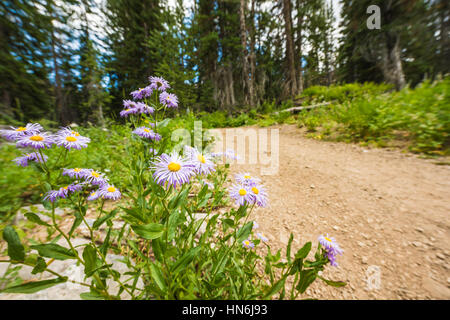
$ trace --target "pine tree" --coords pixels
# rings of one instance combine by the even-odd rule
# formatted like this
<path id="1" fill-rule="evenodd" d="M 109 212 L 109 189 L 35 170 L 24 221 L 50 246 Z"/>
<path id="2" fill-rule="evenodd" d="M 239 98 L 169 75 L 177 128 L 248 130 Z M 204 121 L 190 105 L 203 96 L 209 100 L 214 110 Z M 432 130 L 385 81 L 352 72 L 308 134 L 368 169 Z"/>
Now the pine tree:
<path id="1" fill-rule="evenodd" d="M 47 64 L 49 53 L 48 48 L 49 44 L 48 31 L 50 27 L 50 19 L 42 13 L 43 4 L 39 1 L 17 0 L 0 1 L 0 81 L 0 117 L 4 118 L 11 122 L 17 119 L 23 122 L 31 118 L 36 119 L 52 113 L 52 100 L 48 77 L 49 71 Z"/>
<path id="2" fill-rule="evenodd" d="M 110 91 L 114 98 L 112 103 L 116 110 L 121 108 L 121 100 L 130 98 L 129 93 L 134 90 L 145 85 L 148 81 L 148 77 L 155 72 L 155 66 L 157 62 L 146 44 L 151 32 L 162 30 L 161 19 L 161 14 L 162 10 L 159 0 L 106 0 L 106 6 L 105 15 L 107 19 L 107 35 L 105 40 L 111 53 L 107 58 L 107 67 L 110 84 Z"/>

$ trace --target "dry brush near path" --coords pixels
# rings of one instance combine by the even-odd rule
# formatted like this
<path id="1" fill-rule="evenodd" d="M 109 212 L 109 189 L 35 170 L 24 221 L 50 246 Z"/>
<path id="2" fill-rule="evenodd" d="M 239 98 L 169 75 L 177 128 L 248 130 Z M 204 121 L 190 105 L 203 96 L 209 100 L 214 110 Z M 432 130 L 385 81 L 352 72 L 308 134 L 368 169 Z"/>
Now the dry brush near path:
<path id="1" fill-rule="evenodd" d="M 279 174 L 260 176 L 260 165 L 232 164 L 232 173 L 247 171 L 263 179 L 270 197 L 270 207 L 254 211 L 251 218 L 258 222 L 261 232 L 268 237 L 275 248 L 285 248 L 291 232 L 295 234 L 294 249 L 298 249 L 301 244 L 311 240 L 316 244 L 318 235 L 328 233 L 336 238 L 345 252 L 338 258 L 339 268 L 329 267 L 324 273 L 329 278 L 347 281 L 348 285 L 343 288 L 326 287 L 320 282 L 315 282 L 307 292 L 313 297 L 321 299 L 450 299 L 450 250 L 448 246 L 450 238 L 450 167 L 439 165 L 432 159 L 421 159 L 416 155 L 383 149 L 368 149 L 352 144 L 328 142 L 308 139 L 301 130 L 290 124 L 272 128 L 279 128 Z M 379 269 L 379 282 L 375 279 Z"/>

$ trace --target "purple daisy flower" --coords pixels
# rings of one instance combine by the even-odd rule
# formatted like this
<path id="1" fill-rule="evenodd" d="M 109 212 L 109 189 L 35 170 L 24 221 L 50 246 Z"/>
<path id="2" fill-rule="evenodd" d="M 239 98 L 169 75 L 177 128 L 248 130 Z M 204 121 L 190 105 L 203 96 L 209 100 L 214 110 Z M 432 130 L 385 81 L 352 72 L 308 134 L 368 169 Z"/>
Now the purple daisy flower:
<path id="1" fill-rule="evenodd" d="M 259 224 L 255 221 L 253 221 L 252 231 L 259 228 Z"/>
<path id="2" fill-rule="evenodd" d="M 102 196 L 100 195 L 99 191 L 94 191 L 86 198 L 88 201 L 92 201 L 96 200 Z"/>
<path id="3" fill-rule="evenodd" d="M 242 243 L 243 247 L 250 249 L 254 248 L 254 246 L 253 242 L 248 239 L 244 240 Z"/>
<path id="4" fill-rule="evenodd" d="M 148 86 L 144 88 L 139 88 L 139 89 L 132 92 L 130 94 L 133 98 L 135 100 L 139 100 L 152 95 L 153 89 L 151 86 Z"/>
<path id="5" fill-rule="evenodd" d="M 41 125 L 37 123 L 31 124 L 33 123 L 29 123 L 24 127 L 11 127 L 11 129 L 5 130 L 0 130 L 0 135 L 9 140 L 13 140 L 14 141 L 29 135 L 34 135 L 38 133 L 43 129 Z"/>
<path id="6" fill-rule="evenodd" d="M 50 202 L 54 202 L 56 199 L 60 197 L 59 192 L 59 191 L 52 190 L 48 192 L 47 191 L 45 198 L 44 196 L 44 200 L 49 200 Z"/>
<path id="7" fill-rule="evenodd" d="M 245 173 L 241 173 L 235 174 L 235 178 L 237 182 L 243 184 L 243 185 L 254 186 L 260 183 L 261 181 L 260 179 L 251 175 L 251 174 L 247 172 Z"/>
<path id="8" fill-rule="evenodd" d="M 249 192 L 251 193 L 254 203 L 261 207 L 266 207 L 268 202 L 266 190 L 265 190 L 264 186 L 255 184 L 256 185 L 250 186 L 249 185 L 250 189 Z"/>
<path id="9" fill-rule="evenodd" d="M 67 149 L 69 150 L 73 148 L 79 150 L 80 150 L 87 147 L 88 143 L 90 143 L 90 138 L 82 136 L 77 132 L 72 130 L 69 128 L 63 128 L 62 130 L 58 131 L 56 135 L 54 137 L 55 142 L 58 146 L 62 146 Z"/>
<path id="10" fill-rule="evenodd" d="M 139 135 L 141 137 L 149 139 L 158 141 L 161 139 L 161 135 L 158 134 L 153 131 L 153 130 L 143 126 L 135 129 L 132 133 Z"/>
<path id="11" fill-rule="evenodd" d="M 83 178 L 89 183 L 93 185 L 98 185 L 100 186 L 106 184 L 108 180 L 104 175 L 104 174 L 98 172 L 92 169 L 85 169 L 84 174 L 82 177 Z"/>
<path id="12" fill-rule="evenodd" d="M 172 108 L 177 108 L 178 106 L 178 99 L 176 95 L 174 94 L 169 93 L 165 92 L 162 92 L 160 96 L 160 103 L 167 107 Z"/>
<path id="13" fill-rule="evenodd" d="M 85 184 L 86 183 L 72 183 L 74 184 L 70 184 L 68 187 L 69 192 L 73 193 L 79 191 L 81 191 L 83 188 Z"/>
<path id="14" fill-rule="evenodd" d="M 108 184 L 104 184 L 104 185 L 100 187 L 98 191 L 99 197 L 103 197 L 105 199 L 117 200 L 120 199 L 121 195 L 120 191 L 115 187 L 112 185 Z"/>
<path id="15" fill-rule="evenodd" d="M 207 175 L 215 171 L 215 165 L 211 160 L 211 159 L 209 155 L 200 153 L 198 150 L 189 146 L 185 146 L 185 150 L 192 163 L 194 164 L 194 171 L 198 174 L 202 174 Z"/>
<path id="16" fill-rule="evenodd" d="M 71 177 L 69 178 L 74 178 L 79 179 L 83 178 L 86 173 L 86 169 L 78 168 L 74 168 L 72 169 L 63 169 L 63 171 L 62 175 L 65 175 Z"/>
<path id="17" fill-rule="evenodd" d="M 177 185 L 181 185 L 189 182 L 190 178 L 195 175 L 194 168 L 193 164 L 187 159 L 181 157 L 177 154 L 173 153 L 171 155 L 163 154 L 157 158 L 152 164 L 151 168 L 155 170 L 153 176 L 155 180 L 159 185 L 163 186 L 167 184 L 167 189 L 171 186 L 177 187 Z"/>
<path id="18" fill-rule="evenodd" d="M 260 233 L 258 233 L 256 234 L 259 239 L 264 242 L 268 242 L 269 241 L 267 237 L 264 236 Z"/>
<path id="19" fill-rule="evenodd" d="M 325 255 L 328 259 L 329 260 L 331 265 L 333 266 L 337 266 L 336 257 L 337 255 L 341 255 L 343 254 L 343 250 L 341 249 L 336 241 L 333 237 L 329 237 L 328 234 L 326 236 L 320 235 L 318 239 L 319 243 L 324 247 L 325 251 Z"/>
<path id="20" fill-rule="evenodd" d="M 37 133 L 19 138 L 19 139 L 16 144 L 17 147 L 30 147 L 36 149 L 46 148 L 50 148 L 55 142 L 54 141 L 54 137 L 45 131 L 44 133 Z"/>
<path id="21" fill-rule="evenodd" d="M 120 112 L 120 116 L 122 117 L 126 117 L 131 114 L 135 114 L 138 113 L 139 110 L 136 108 L 128 108 L 126 109 L 125 109 Z"/>
<path id="22" fill-rule="evenodd" d="M 144 114 L 153 114 L 154 112 L 154 108 L 147 105 L 147 104 L 141 102 L 137 102 L 139 103 L 136 103 L 136 107 L 139 113 Z"/>
<path id="23" fill-rule="evenodd" d="M 252 195 L 247 186 L 244 186 L 240 184 L 234 184 L 231 188 L 229 192 L 230 198 L 234 199 L 235 200 L 237 205 L 242 206 L 246 204 L 253 204 L 254 200 Z"/>
<path id="24" fill-rule="evenodd" d="M 43 155 L 43 159 L 39 153 L 29 153 L 27 154 L 26 154 L 13 160 L 14 161 L 15 161 L 18 166 L 26 167 L 27 166 L 29 161 L 41 162 L 42 163 L 47 161 L 48 159 L 49 158 L 45 155 Z"/>
<path id="25" fill-rule="evenodd" d="M 153 89 L 161 91 L 164 91 L 170 88 L 170 86 L 168 82 L 164 79 L 161 77 L 156 77 L 150 76 L 149 79 L 150 83 L 150 87 Z"/>

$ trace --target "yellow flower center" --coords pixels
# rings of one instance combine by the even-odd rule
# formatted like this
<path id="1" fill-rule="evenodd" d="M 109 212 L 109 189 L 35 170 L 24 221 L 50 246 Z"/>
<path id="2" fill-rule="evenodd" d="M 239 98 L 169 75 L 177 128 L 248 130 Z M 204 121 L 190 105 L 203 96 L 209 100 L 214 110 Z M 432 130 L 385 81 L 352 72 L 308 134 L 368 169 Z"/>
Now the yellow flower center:
<path id="1" fill-rule="evenodd" d="M 244 244 L 248 246 L 250 243 L 247 239 L 245 242 L 244 240 Z"/>
<path id="2" fill-rule="evenodd" d="M 169 162 L 168 168 L 170 171 L 175 172 L 179 171 L 181 169 L 181 165 L 177 163 L 173 162 L 171 162 L 170 164 Z"/>
<path id="3" fill-rule="evenodd" d="M 68 186 L 62 188 L 65 190 L 69 189 L 68 188 Z"/>
<path id="4" fill-rule="evenodd" d="M 100 174 L 95 171 L 92 171 L 91 175 L 96 178 L 100 177 Z"/>
<path id="5" fill-rule="evenodd" d="M 21 132 L 26 130 L 26 128 L 24 127 L 18 127 L 15 131 Z"/>
<path id="6" fill-rule="evenodd" d="M 95 196 L 96 194 L 96 192 L 92 192 L 91 195 L 91 196 Z"/>
<path id="7" fill-rule="evenodd" d="M 143 89 L 144 91 L 144 88 L 140 88 L 139 91 L 140 93 Z"/>
<path id="8" fill-rule="evenodd" d="M 330 238 L 326 237 L 324 237 L 326 241 L 327 239 L 328 242 L 332 242 L 332 240 Z"/>
<path id="9" fill-rule="evenodd" d="M 127 112 L 130 111 L 129 107 L 128 109 L 124 110 Z"/>
<path id="10" fill-rule="evenodd" d="M 246 175 L 245 174 L 244 179 L 251 179 L 251 176 L 250 175 Z"/>
<path id="11" fill-rule="evenodd" d="M 150 130 L 145 128 L 144 131 L 148 133 L 150 133 Z"/>
<path id="12" fill-rule="evenodd" d="M 240 188 L 239 193 L 241 196 L 244 196 L 248 193 L 247 192 L 245 189 L 241 189 Z"/>
<path id="13" fill-rule="evenodd" d="M 79 168 L 74 168 L 74 172 L 79 172 L 82 170 Z"/>
<path id="14" fill-rule="evenodd" d="M 198 157 L 198 159 L 201 163 L 205 163 L 206 162 L 205 158 L 202 154 L 198 154 L 197 159 Z"/>
<path id="15" fill-rule="evenodd" d="M 109 187 L 108 187 L 107 191 L 111 193 L 116 191 L 115 187 L 111 187 L 113 186 Z"/>
<path id="16" fill-rule="evenodd" d="M 74 142 L 77 141 L 77 138 L 71 136 L 67 136 L 69 137 L 66 137 L 66 141 L 70 142 Z"/>
<path id="17" fill-rule="evenodd" d="M 80 134 L 79 133 L 75 131 L 71 131 L 71 135 L 72 134 L 78 137 Z"/>
<path id="18" fill-rule="evenodd" d="M 259 191 L 256 187 L 252 187 L 252 189 L 253 193 L 258 194 L 259 192 Z"/>
<path id="19" fill-rule="evenodd" d="M 31 136 L 30 139 L 30 140 L 35 141 L 43 141 L 44 139 L 42 136 L 38 135 L 33 135 L 35 136 Z"/>

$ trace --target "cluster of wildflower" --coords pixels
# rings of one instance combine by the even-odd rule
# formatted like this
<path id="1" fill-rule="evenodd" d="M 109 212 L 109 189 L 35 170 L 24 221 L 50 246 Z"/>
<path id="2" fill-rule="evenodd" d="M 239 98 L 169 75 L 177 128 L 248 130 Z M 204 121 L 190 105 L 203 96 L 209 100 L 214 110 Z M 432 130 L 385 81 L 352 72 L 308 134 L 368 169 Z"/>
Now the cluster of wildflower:
<path id="1" fill-rule="evenodd" d="M 60 129 L 55 135 L 48 132 L 42 132 L 43 129 L 41 125 L 37 123 L 29 123 L 24 127 L 11 127 L 11 129 L 5 130 L 1 130 L 0 133 L 3 137 L 9 140 L 16 141 L 16 146 L 24 148 L 27 147 L 37 150 L 46 148 L 50 148 L 54 145 L 63 147 L 69 150 L 72 149 L 77 149 L 86 148 L 88 144 L 91 140 L 87 137 L 83 137 L 77 132 L 68 127 Z M 35 158 L 28 154 L 26 162 L 24 156 L 23 156 L 14 160 L 19 165 L 23 166 L 28 164 L 28 160 L 41 161 L 41 160 L 46 161 L 46 159 L 38 158 L 38 156 Z"/>
<path id="2" fill-rule="evenodd" d="M 318 239 L 319 242 L 323 247 L 325 251 L 324 255 L 327 257 L 330 262 L 331 266 L 337 266 L 336 257 L 337 255 L 341 255 L 343 254 L 343 250 L 341 249 L 336 241 L 333 237 L 329 237 L 328 234 L 325 236 L 321 235 Z"/>
<path id="3" fill-rule="evenodd" d="M 86 186 L 98 186 L 97 190 L 90 193 L 86 200 L 92 201 L 100 198 L 105 199 L 118 200 L 121 196 L 120 191 L 113 185 L 108 182 L 109 179 L 103 174 L 91 169 L 74 168 L 72 169 L 63 169 L 63 175 L 78 180 L 84 180 L 81 182 L 76 182 L 65 187 L 63 187 L 58 190 L 52 190 L 48 192 L 44 198 L 44 200 L 48 200 L 52 202 L 59 198 L 66 198 L 72 193 L 83 190 Z"/>
<path id="4" fill-rule="evenodd" d="M 12 141 L 16 141 L 16 146 L 24 148 L 28 147 L 36 150 L 50 148 L 54 145 L 56 146 L 60 146 L 68 150 L 73 149 L 79 149 L 86 148 L 90 140 L 90 138 L 82 136 L 77 132 L 68 127 L 60 129 L 55 135 L 48 132 L 42 132 L 43 129 L 41 125 L 37 123 L 29 123 L 24 127 L 11 127 L 11 129 L 4 130 L 0 130 L 0 134 L 5 138 Z M 34 153 L 27 153 L 13 160 L 20 166 L 26 167 L 30 161 L 45 163 L 49 157 L 36 152 Z"/>
<path id="5" fill-rule="evenodd" d="M 229 193 L 231 198 L 235 200 L 237 205 L 242 206 L 247 205 L 251 205 L 255 204 L 261 207 L 266 207 L 268 199 L 267 197 L 267 193 L 264 186 L 260 183 L 261 181 L 258 177 L 253 177 L 248 173 L 241 173 L 235 175 L 236 182 L 230 189 Z"/>
<path id="6" fill-rule="evenodd" d="M 130 94 L 134 100 L 142 100 L 151 97 L 153 93 L 159 93 L 159 101 L 164 107 L 171 108 L 178 108 L 178 98 L 175 94 L 167 92 L 166 90 L 170 89 L 170 85 L 166 80 L 161 77 L 153 77 L 152 75 L 149 79 L 150 84 L 143 88 L 139 88 L 139 89 L 132 92 Z M 153 114 L 155 110 L 153 107 L 149 106 L 145 103 L 141 102 L 137 102 L 129 100 L 124 100 L 123 102 L 124 110 L 120 111 L 120 116 L 125 117 L 131 114 Z"/>
<path id="7" fill-rule="evenodd" d="M 157 183 L 168 188 L 172 185 L 175 189 L 179 185 L 189 183 L 191 178 L 200 175 L 204 175 L 206 176 L 215 171 L 215 165 L 211 160 L 210 155 L 202 153 L 194 148 L 187 146 L 185 149 L 186 156 L 181 156 L 176 153 L 173 153 L 169 155 L 165 153 L 155 159 L 151 167 L 154 171 L 153 177 Z"/>
<path id="8" fill-rule="evenodd" d="M 124 109 L 120 112 L 120 116 L 122 117 L 126 117 L 131 114 L 153 114 L 155 110 L 154 109 L 153 107 L 147 105 L 147 104 L 140 102 L 136 102 L 129 100 L 124 100 L 123 103 Z"/>
<path id="9" fill-rule="evenodd" d="M 31 161 L 43 163 L 47 161 L 48 159 L 49 158 L 45 155 L 42 155 L 38 153 L 28 153 L 12 160 L 19 166 L 25 167 L 28 166 L 28 162 Z"/>
<path id="10" fill-rule="evenodd" d="M 160 141 L 162 137 L 161 136 L 160 134 L 156 133 L 151 129 L 147 127 L 143 126 L 137 128 L 131 133 L 133 133 L 143 138 L 149 139 L 151 140 Z"/>

